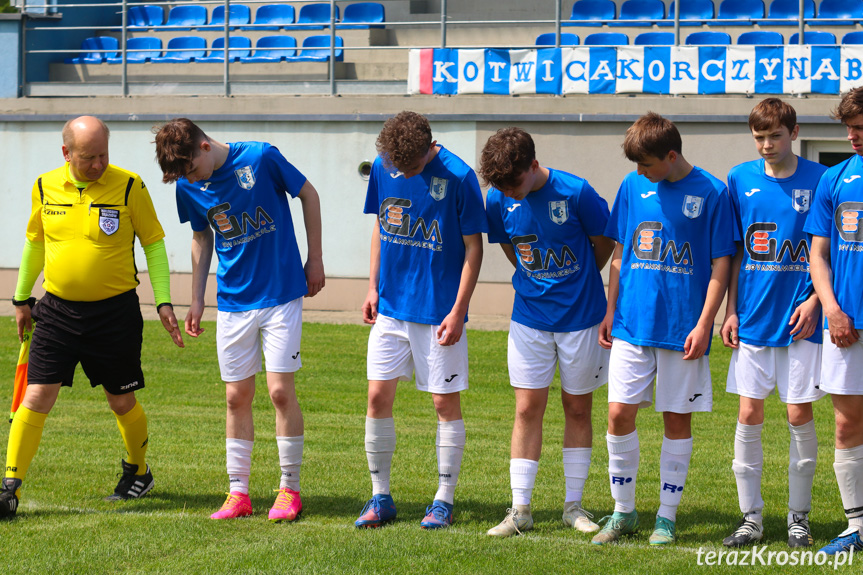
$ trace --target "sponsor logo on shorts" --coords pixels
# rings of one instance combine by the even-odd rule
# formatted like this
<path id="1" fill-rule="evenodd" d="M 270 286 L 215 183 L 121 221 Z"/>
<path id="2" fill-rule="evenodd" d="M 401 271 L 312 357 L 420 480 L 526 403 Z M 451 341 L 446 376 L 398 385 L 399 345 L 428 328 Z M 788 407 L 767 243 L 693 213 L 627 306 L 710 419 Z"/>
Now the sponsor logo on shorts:
<path id="1" fill-rule="evenodd" d="M 297 353 L 292 355 L 292 359 L 296 359 L 300 356 L 300 352 L 298 351 Z"/>
<path id="2" fill-rule="evenodd" d="M 124 385 L 120 387 L 120 390 L 126 390 L 131 389 L 138 386 L 140 382 L 136 381 L 135 381 L 128 384 Z"/>
<path id="3" fill-rule="evenodd" d="M 449 383 L 450 382 L 452 382 L 454 378 L 458 376 L 458 374 L 454 374 L 449 377 L 450 378 L 445 378 L 445 381 Z"/>
<path id="4" fill-rule="evenodd" d="M 695 393 L 688 401 L 690 402 L 694 402 L 697 398 L 702 396 L 703 395 L 699 393 Z"/>

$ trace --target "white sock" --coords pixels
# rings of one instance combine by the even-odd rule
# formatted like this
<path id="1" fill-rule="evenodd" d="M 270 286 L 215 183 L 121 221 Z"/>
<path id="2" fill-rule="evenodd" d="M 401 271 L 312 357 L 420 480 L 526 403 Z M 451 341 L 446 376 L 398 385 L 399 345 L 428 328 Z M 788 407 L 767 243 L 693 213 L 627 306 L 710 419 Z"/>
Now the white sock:
<path id="1" fill-rule="evenodd" d="M 635 496 L 636 478 L 639 464 L 640 450 L 637 430 L 625 436 L 606 435 L 607 445 L 609 456 L 609 473 L 611 485 L 611 494 L 615 501 L 614 512 L 628 513 L 635 510 Z"/>
<path id="2" fill-rule="evenodd" d="M 693 438 L 672 440 L 663 436 L 660 460 L 660 504 L 657 515 L 676 522 L 676 513 L 682 497 L 682 492 L 686 483 L 693 445 Z"/>
<path id="3" fill-rule="evenodd" d="M 391 464 L 396 444 L 396 436 L 393 418 L 375 419 L 367 417 L 365 429 L 365 446 L 374 495 L 390 493 L 390 482 Z"/>
<path id="4" fill-rule="evenodd" d="M 438 422 L 436 441 L 436 449 L 439 477 L 439 486 L 434 498 L 453 505 L 455 491 L 461 466 L 466 439 L 465 425 L 463 419 L 454 421 Z"/>
<path id="5" fill-rule="evenodd" d="M 248 494 L 249 490 L 249 480 L 251 464 L 251 455 L 254 442 L 235 438 L 226 438 L 226 465 L 230 486 L 229 490 L 232 492 L 238 492 Z"/>
<path id="6" fill-rule="evenodd" d="M 510 464 L 511 487 L 513 496 L 513 506 L 520 505 L 529 505 L 531 501 L 533 489 L 538 468 L 538 461 L 523 459 L 511 459 Z"/>
<path id="7" fill-rule="evenodd" d="M 763 459 L 763 450 L 761 436 L 763 424 L 753 425 L 746 425 L 738 422 L 736 427 L 734 449 L 735 456 L 731 466 L 736 478 L 740 511 L 749 518 L 760 523 L 764 503 L 761 496 L 761 490 Z"/>
<path id="8" fill-rule="evenodd" d="M 582 499 L 584 485 L 588 476 L 591 459 L 592 448 L 569 448 L 563 447 L 563 464 L 565 480 L 565 503 L 575 502 L 580 504 Z"/>
<path id="9" fill-rule="evenodd" d="M 818 447 L 814 420 L 799 426 L 793 426 L 789 423 L 790 436 L 788 481 L 789 489 L 789 497 L 788 504 L 790 512 L 799 514 L 807 513 L 811 510 L 812 490 L 816 466 Z"/>
<path id="10" fill-rule="evenodd" d="M 281 436 L 276 436 L 281 470 L 280 489 L 287 488 L 293 491 L 300 491 L 300 470 L 302 462 L 302 458 L 304 441 L 304 435 L 291 437 Z"/>
<path id="11" fill-rule="evenodd" d="M 835 457 L 834 468 L 845 513 L 849 521 L 849 527 L 857 527 L 859 531 L 863 532 L 863 445 L 851 448 L 835 450 Z"/>

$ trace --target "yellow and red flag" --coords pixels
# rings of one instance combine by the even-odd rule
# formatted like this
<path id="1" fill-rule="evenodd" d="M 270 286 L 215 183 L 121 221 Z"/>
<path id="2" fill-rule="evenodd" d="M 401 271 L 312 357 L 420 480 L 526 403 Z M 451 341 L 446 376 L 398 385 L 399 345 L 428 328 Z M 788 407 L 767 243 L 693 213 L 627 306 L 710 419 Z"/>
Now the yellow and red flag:
<path id="1" fill-rule="evenodd" d="M 20 348 L 14 383 L 14 387 L 12 404 L 10 412 L 9 422 L 11 423 L 18 408 L 21 404 L 23 400 L 27 386 L 27 375 L 29 360 L 29 353 L 32 330 L 24 332 L 23 341 Z"/>

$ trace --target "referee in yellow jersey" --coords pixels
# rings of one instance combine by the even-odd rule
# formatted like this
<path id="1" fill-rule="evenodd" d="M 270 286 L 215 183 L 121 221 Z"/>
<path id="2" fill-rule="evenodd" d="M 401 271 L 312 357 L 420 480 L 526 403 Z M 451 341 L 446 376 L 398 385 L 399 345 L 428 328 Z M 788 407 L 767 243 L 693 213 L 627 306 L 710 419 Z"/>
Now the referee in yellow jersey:
<path id="1" fill-rule="evenodd" d="M 19 338 L 37 320 L 31 343 L 27 390 L 22 404 L 15 416 L 9 435 L 4 478 L 0 490 L 0 519 L 16 515 L 22 482 L 40 443 L 44 422 L 57 398 L 61 386 L 71 386 L 76 365 L 80 363 L 92 386 L 102 386 L 117 421 L 128 455 L 122 463 L 122 477 L 108 501 L 141 497 L 153 487 L 153 477 L 145 459 L 148 437 L 147 419 L 133 392 L 145 386 L 140 362 L 143 325 L 136 289 L 138 282 L 133 249 L 136 235 L 144 250 L 161 322 L 177 346 L 183 347 L 182 337 L 170 301 L 169 269 L 163 233 L 146 186 L 138 175 L 109 164 L 109 128 L 97 117 L 83 116 L 67 122 L 62 131 L 64 166 L 39 176 L 32 190 L 32 206 L 14 300 Z M 45 296 L 31 309 L 28 301 L 35 281 L 44 268 Z"/>

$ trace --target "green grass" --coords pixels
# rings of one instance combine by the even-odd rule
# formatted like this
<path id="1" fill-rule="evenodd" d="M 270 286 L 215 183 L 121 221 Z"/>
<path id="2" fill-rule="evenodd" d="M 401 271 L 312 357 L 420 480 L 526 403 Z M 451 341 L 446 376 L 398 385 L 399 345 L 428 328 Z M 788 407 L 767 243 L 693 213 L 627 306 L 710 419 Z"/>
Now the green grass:
<path id="1" fill-rule="evenodd" d="M 113 489 L 124 449 L 101 390 L 92 390 L 79 370 L 74 388 L 65 388 L 46 424 L 42 443 L 30 469 L 17 519 L 0 523 L 0 557 L 6 573 L 282 573 L 286 572 L 691 573 L 698 570 L 696 549 L 717 551 L 739 514 L 731 465 L 737 400 L 723 391 L 729 354 L 717 340 L 713 345 L 714 412 L 694 417 L 695 446 L 686 490 L 678 516 L 679 543 L 669 549 L 653 549 L 646 545 L 658 504 L 658 460 L 661 441 L 661 417 L 651 409 L 640 412 L 638 423 L 642 454 L 637 493 L 642 531 L 621 544 L 600 548 L 589 544 L 590 537 L 563 527 L 562 412 L 558 399 L 551 400 L 545 420 L 545 441 L 533 499 L 535 530 L 504 541 L 486 537 L 484 532 L 502 519 L 509 504 L 509 442 L 515 402 L 506 371 L 506 333 L 470 332 L 471 389 L 462 395 L 468 438 L 456 501 L 456 524 L 446 531 L 425 532 L 417 525 L 436 488 L 435 418 L 430 396 L 405 383 L 397 394 L 395 412 L 398 444 L 393 464 L 392 490 L 399 509 L 399 522 L 380 530 L 355 530 L 353 524 L 371 490 L 364 452 L 366 327 L 305 324 L 302 368 L 296 383 L 305 418 L 305 448 L 302 475 L 304 518 L 293 524 L 274 525 L 265 520 L 279 476 L 272 409 L 261 377 L 255 402 L 256 436 L 250 492 L 256 515 L 246 520 L 215 522 L 207 517 L 222 504 L 227 483 L 224 464 L 224 394 L 216 360 L 213 324 L 198 341 L 188 341 L 185 351 L 174 348 L 158 323 L 146 322 L 143 363 L 148 387 L 138 394 L 150 421 L 149 459 L 157 487 L 143 500 L 111 504 L 101 499 Z M 764 442 L 765 541 L 771 551 L 786 551 L 786 529 L 788 434 L 781 404 L 773 397 L 767 403 Z M 833 472 L 832 410 L 828 399 L 816 403 L 816 421 L 820 446 L 811 518 L 816 545 L 824 544 L 846 526 Z M 606 397 L 604 388 L 595 394 L 593 461 L 583 504 L 601 518 L 614 506 L 609 493 L 605 441 Z M 0 319 L 0 373 L 6 374 L 0 393 L 0 409 L 9 406 L 18 345 L 11 317 Z M 708 568 L 712 571 L 748 570 L 787 574 L 789 567 Z M 6 445 L 8 424 L 0 424 L 0 445 Z M 802 568 L 811 573 L 830 570 L 826 566 Z M 560 388 L 556 381 L 551 392 L 556 399 Z"/>

